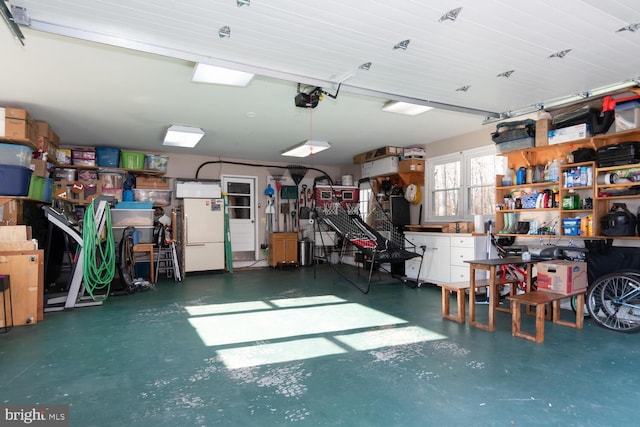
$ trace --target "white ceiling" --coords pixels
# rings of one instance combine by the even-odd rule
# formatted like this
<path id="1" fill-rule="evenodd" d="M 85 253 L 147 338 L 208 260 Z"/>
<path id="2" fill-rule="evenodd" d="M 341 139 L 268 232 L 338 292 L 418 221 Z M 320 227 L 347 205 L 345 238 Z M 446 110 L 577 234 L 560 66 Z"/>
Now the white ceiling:
<path id="1" fill-rule="evenodd" d="M 329 140 L 333 148 L 318 155 L 312 162 L 325 165 L 349 164 L 353 155 L 385 145 L 417 146 L 480 129 L 485 118 L 631 79 L 640 76 L 640 31 L 617 31 L 626 26 L 640 23 L 640 3 L 636 0 L 543 0 L 539 1 L 487 0 L 482 1 L 364 0 L 250 0 L 250 5 L 238 6 L 236 0 L 204 0 L 184 2 L 172 0 L 108 0 L 85 2 L 66 0 L 13 0 L 10 5 L 24 7 L 31 23 L 22 26 L 25 47 L 13 38 L 7 26 L 0 25 L 3 64 L 0 85 L 0 105 L 26 107 L 35 118 L 48 121 L 67 145 L 108 145 L 147 151 L 186 152 L 161 146 L 162 133 L 171 124 L 194 125 L 207 132 L 203 141 L 189 154 L 269 161 L 289 161 L 278 154 L 286 148 L 310 137 Z M 259 73 L 246 89 L 191 83 L 194 62 L 203 62 Z M 297 82 L 318 86 L 333 95 L 342 81 L 337 100 L 326 96 L 314 110 L 294 107 Z M 413 118 L 379 111 L 389 99 L 409 99 L 442 107 Z M 462 7 L 457 19 L 439 21 L 448 11 Z M 222 26 L 229 26 L 231 37 L 221 38 L 217 33 Z M 402 40 L 411 40 L 406 50 L 392 48 Z M 552 58 L 553 53 L 569 49 L 564 58 Z M 369 61 L 369 71 L 358 68 Z M 497 76 L 513 69 L 510 77 Z"/>

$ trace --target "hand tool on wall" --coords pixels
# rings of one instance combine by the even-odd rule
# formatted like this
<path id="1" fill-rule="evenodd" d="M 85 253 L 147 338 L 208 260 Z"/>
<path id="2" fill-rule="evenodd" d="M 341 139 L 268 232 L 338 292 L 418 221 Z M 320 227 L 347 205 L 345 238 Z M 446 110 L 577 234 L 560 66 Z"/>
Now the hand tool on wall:
<path id="1" fill-rule="evenodd" d="M 300 213 L 299 218 L 302 219 L 309 219 L 310 217 L 310 207 L 307 206 L 307 185 L 303 183 L 300 197 L 301 201 Z"/>
<path id="2" fill-rule="evenodd" d="M 267 187 L 264 192 L 267 197 L 267 205 L 265 211 L 266 220 L 264 248 L 268 247 L 268 241 L 269 235 L 273 230 L 273 225 L 275 212 L 274 201 L 274 196 L 275 192 L 270 183 L 268 183 Z"/>
<path id="3" fill-rule="evenodd" d="M 282 215 L 283 219 L 283 231 L 288 231 L 288 218 L 287 220 L 289 213 L 289 203 L 287 202 L 286 204 L 282 203 L 280 207 L 280 211 Z"/>

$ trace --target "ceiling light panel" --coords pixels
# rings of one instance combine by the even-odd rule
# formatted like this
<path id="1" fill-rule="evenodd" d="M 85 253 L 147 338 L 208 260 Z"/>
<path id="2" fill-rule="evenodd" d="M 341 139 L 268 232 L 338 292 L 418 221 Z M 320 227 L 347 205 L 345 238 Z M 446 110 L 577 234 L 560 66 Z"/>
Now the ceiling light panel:
<path id="1" fill-rule="evenodd" d="M 382 111 L 400 114 L 413 116 L 421 114 L 434 108 L 429 106 L 395 101 L 389 101 L 382 107 Z"/>
<path id="2" fill-rule="evenodd" d="M 297 157 L 301 158 L 308 157 L 318 154 L 318 153 L 328 149 L 331 147 L 330 143 L 326 141 L 316 140 L 308 140 L 301 143 L 291 147 L 285 150 L 281 153 L 282 156 Z"/>
<path id="3" fill-rule="evenodd" d="M 203 83 L 218 84 L 233 86 L 239 86 L 243 87 L 248 85 L 254 77 L 254 74 L 229 69 L 206 64 L 198 63 L 194 68 L 194 72 L 192 78 L 193 82 Z"/>
<path id="4" fill-rule="evenodd" d="M 187 148 L 194 148 L 204 136 L 204 132 L 201 128 L 179 125 L 172 125 L 167 130 L 164 138 L 163 145 Z"/>

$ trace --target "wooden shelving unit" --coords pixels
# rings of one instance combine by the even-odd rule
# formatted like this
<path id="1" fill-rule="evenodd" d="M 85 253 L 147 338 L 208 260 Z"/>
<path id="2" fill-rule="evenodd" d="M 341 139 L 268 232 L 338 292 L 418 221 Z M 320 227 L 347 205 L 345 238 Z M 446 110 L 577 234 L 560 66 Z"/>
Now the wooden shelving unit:
<path id="1" fill-rule="evenodd" d="M 496 187 L 496 203 L 501 204 L 504 198 L 519 191 L 539 191 L 549 189 L 558 191 L 558 206 L 553 208 L 533 209 L 505 209 L 496 211 L 495 224 L 496 232 L 505 229 L 504 213 L 516 212 L 519 219 L 524 213 L 531 214 L 553 215 L 558 232 L 554 237 L 575 238 L 612 238 L 601 235 L 600 224 L 600 218 L 608 212 L 612 201 L 640 199 L 640 189 L 638 194 L 610 195 L 605 196 L 606 190 L 624 190 L 640 187 L 640 182 L 633 181 L 621 183 L 598 184 L 598 176 L 617 171 L 629 171 L 638 168 L 638 177 L 640 177 L 640 164 L 625 165 L 599 168 L 595 162 L 560 164 L 560 180 L 556 182 L 540 182 L 527 184 Z M 625 142 L 640 141 L 640 129 L 633 129 L 615 133 L 600 135 L 555 145 L 536 147 L 514 151 L 500 154 L 508 158 L 508 165 L 515 170 L 522 166 L 544 165 L 551 161 L 565 159 L 569 152 L 582 148 L 591 148 L 595 150 L 605 146 Z M 563 219 L 568 218 L 583 217 L 592 216 L 593 231 L 592 235 L 564 235 L 562 227 Z M 580 167 L 586 167 L 592 169 L 592 185 L 570 186 L 563 176 L 565 171 Z M 592 208 L 568 209 L 562 209 L 562 199 L 572 192 L 578 194 L 581 200 L 592 199 Z M 503 236 L 546 238 L 550 235 L 508 234 L 499 234 Z M 616 239 L 639 240 L 638 236 L 616 237 Z M 497 176 L 497 182 L 501 181 L 502 176 Z"/>

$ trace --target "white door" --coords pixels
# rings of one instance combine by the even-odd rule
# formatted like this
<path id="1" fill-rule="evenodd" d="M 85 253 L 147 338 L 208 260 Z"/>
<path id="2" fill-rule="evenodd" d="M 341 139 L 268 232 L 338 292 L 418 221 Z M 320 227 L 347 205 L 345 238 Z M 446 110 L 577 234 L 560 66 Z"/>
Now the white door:
<path id="1" fill-rule="evenodd" d="M 251 252 L 255 254 L 257 246 L 256 213 L 255 198 L 256 177 L 222 176 L 222 185 L 223 191 L 227 193 L 229 206 L 229 221 L 231 245 L 233 252 Z"/>

